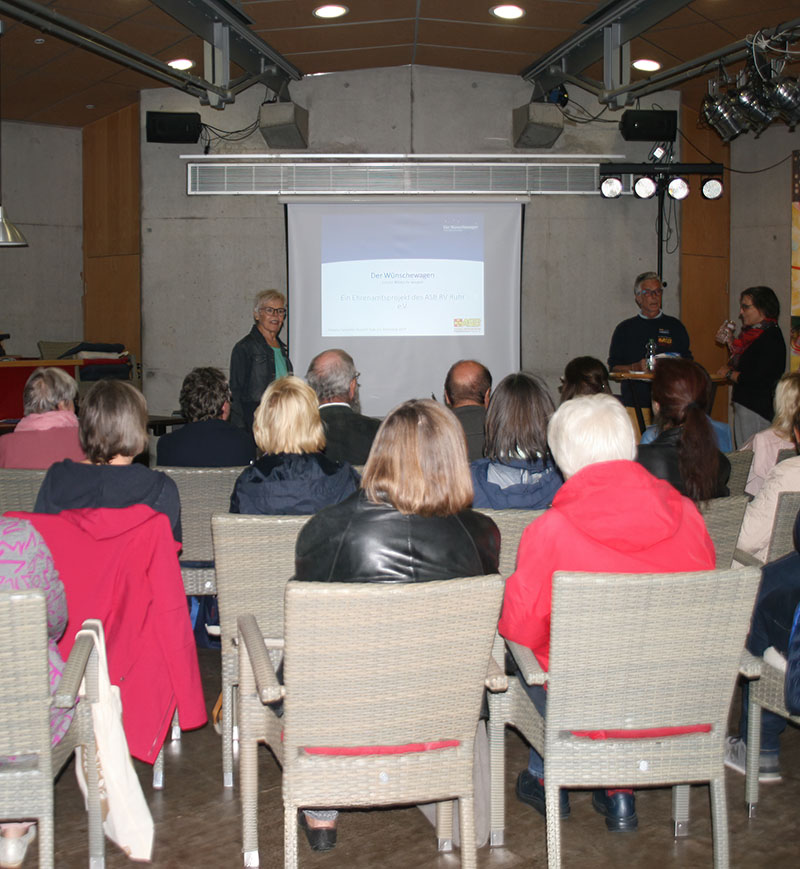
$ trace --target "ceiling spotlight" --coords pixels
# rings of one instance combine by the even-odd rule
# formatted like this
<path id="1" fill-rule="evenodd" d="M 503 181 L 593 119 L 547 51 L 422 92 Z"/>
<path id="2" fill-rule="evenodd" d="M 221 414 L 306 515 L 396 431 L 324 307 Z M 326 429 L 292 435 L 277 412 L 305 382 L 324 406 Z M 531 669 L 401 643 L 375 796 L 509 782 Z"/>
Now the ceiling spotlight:
<path id="1" fill-rule="evenodd" d="M 196 64 L 192 60 L 185 58 L 181 58 L 179 59 L 175 59 L 168 62 L 168 66 L 180 71 L 184 71 L 192 68 Z"/>
<path id="2" fill-rule="evenodd" d="M 687 181 L 683 178 L 679 176 L 672 177 L 667 186 L 667 193 L 672 199 L 679 200 L 685 199 L 689 193 L 689 186 Z"/>
<path id="3" fill-rule="evenodd" d="M 648 199 L 653 197 L 657 191 L 657 182 L 652 176 L 639 176 L 634 183 L 634 194 L 641 199 Z"/>
<path id="4" fill-rule="evenodd" d="M 709 125 L 716 130 L 724 142 L 729 142 L 741 133 L 748 129 L 747 120 L 738 108 L 734 99 L 728 95 L 720 96 L 707 95 L 704 99 L 701 108 L 701 114 Z"/>
<path id="5" fill-rule="evenodd" d="M 513 20 L 521 18 L 525 15 L 525 10 L 519 6 L 512 4 L 501 4 L 490 8 L 490 13 L 496 17 L 506 20 Z"/>
<path id="6" fill-rule="evenodd" d="M 774 120 L 777 112 L 756 90 L 752 85 L 747 85 L 739 90 L 736 96 L 736 106 L 747 120 L 754 133 L 759 134 Z"/>
<path id="7" fill-rule="evenodd" d="M 655 60 L 643 58 L 632 61 L 632 67 L 638 70 L 646 72 L 655 72 L 661 68 L 661 64 Z"/>
<path id="8" fill-rule="evenodd" d="M 705 199 L 714 200 L 718 199 L 722 196 L 723 190 L 723 184 L 721 178 L 712 177 L 702 179 L 701 188 L 701 194 Z"/>
<path id="9" fill-rule="evenodd" d="M 795 125 L 800 119 L 800 86 L 797 80 L 788 76 L 781 79 L 770 88 L 770 101 L 780 112 L 784 119 L 790 127 Z"/>
<path id="10" fill-rule="evenodd" d="M 340 4 L 326 4 L 318 7 L 313 10 L 313 16 L 324 19 L 333 19 L 341 17 L 348 13 L 349 11 L 348 7 Z"/>
<path id="11" fill-rule="evenodd" d="M 617 176 L 608 176 L 601 179 L 600 190 L 602 198 L 617 198 L 622 194 L 623 188 L 623 184 L 621 178 Z"/>

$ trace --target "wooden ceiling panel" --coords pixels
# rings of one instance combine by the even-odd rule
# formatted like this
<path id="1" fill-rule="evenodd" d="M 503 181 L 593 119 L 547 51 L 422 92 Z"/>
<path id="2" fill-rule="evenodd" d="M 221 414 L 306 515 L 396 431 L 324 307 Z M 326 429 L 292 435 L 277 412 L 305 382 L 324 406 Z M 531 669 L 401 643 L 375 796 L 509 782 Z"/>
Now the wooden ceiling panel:
<path id="1" fill-rule="evenodd" d="M 516 75 L 527 65 L 528 55 L 509 51 L 503 52 L 494 52 L 456 48 L 443 48 L 439 46 L 418 45 L 415 57 L 416 64 L 482 72 L 494 72 L 504 74 Z"/>
<path id="2" fill-rule="evenodd" d="M 526 15 L 512 22 L 502 22 L 488 11 L 495 3 L 490 0 L 421 0 L 420 14 L 422 19 L 432 19 L 478 23 L 486 25 L 526 28 L 552 27 L 563 28 L 573 31 L 579 28 L 583 20 L 605 3 L 594 0 L 575 0 L 528 0 L 519 4 L 526 10 Z"/>
<path id="3" fill-rule="evenodd" d="M 701 56 L 716 48 L 728 43 L 728 34 L 715 24 L 708 22 L 684 28 L 653 31 L 649 31 L 646 37 L 649 42 L 683 61 L 688 61 L 696 57 Z"/>
<path id="4" fill-rule="evenodd" d="M 692 6 L 683 7 L 679 9 L 671 15 L 663 19 L 651 28 L 651 32 L 666 29 L 672 29 L 692 26 L 698 24 L 705 23 L 707 19 L 695 12 Z"/>
<path id="5" fill-rule="evenodd" d="M 81 91 L 72 93 L 69 97 L 30 114 L 27 120 L 37 123 L 77 126 L 84 126 L 138 101 L 138 90 L 122 87 L 105 82 L 101 82 Z M 87 105 L 95 107 L 88 110 Z"/>
<path id="6" fill-rule="evenodd" d="M 314 51 L 325 51 L 329 52 L 397 45 L 412 45 L 414 40 L 414 26 L 412 20 L 403 22 L 360 24 L 344 29 L 313 28 L 313 33 L 306 30 L 291 30 L 267 31 L 258 33 L 266 42 L 280 53 L 285 55 L 294 54 L 310 48 Z"/>
<path id="7" fill-rule="evenodd" d="M 2 70 L 0 70 L 0 82 L 4 90 L 17 80 L 41 66 L 50 62 L 70 50 L 71 46 L 67 43 L 52 37 L 43 37 L 39 31 L 14 22 L 2 36 L 2 56 Z M 44 43 L 37 45 L 34 39 L 45 38 Z"/>
<path id="8" fill-rule="evenodd" d="M 527 54 L 531 61 L 565 40 L 570 34 L 569 30 L 557 31 L 549 29 L 539 30 L 520 30 L 502 27 L 485 27 L 473 24 L 426 20 L 419 23 L 418 42 L 422 44 L 500 51 L 506 50 Z"/>
<path id="9" fill-rule="evenodd" d="M 411 64 L 413 56 L 411 46 L 387 46 L 389 47 L 358 50 L 326 52 L 308 52 L 286 55 L 287 59 L 299 67 L 307 74 L 395 66 L 402 66 Z"/>
<path id="10" fill-rule="evenodd" d="M 756 12 L 763 19 L 760 27 L 776 24 L 780 21 L 796 17 L 800 14 L 796 0 L 760 0 L 756 3 L 751 0 L 694 0 L 690 8 L 712 21 L 723 24 L 726 20 Z"/>
<path id="11" fill-rule="evenodd" d="M 313 9 L 322 4 L 322 0 L 301 0 L 297 3 L 286 0 L 243 0 L 242 11 L 255 21 L 251 29 L 301 28 L 322 26 L 339 27 L 360 23 L 382 21 L 413 20 L 416 15 L 416 0 L 347 0 L 346 4 L 350 11 L 345 17 L 338 19 L 329 19 L 329 24 L 323 24 L 323 19 L 316 18 L 313 14 Z"/>
<path id="12" fill-rule="evenodd" d="M 785 8 L 774 13 L 767 15 L 752 11 L 743 15 L 723 19 L 717 22 L 728 34 L 728 44 L 738 41 L 747 35 L 756 33 L 759 29 L 769 29 L 793 18 L 800 17 L 800 4 L 796 3 L 790 8 Z"/>
<path id="13" fill-rule="evenodd" d="M 106 30 L 107 35 L 145 53 L 156 54 L 187 38 L 189 31 L 180 26 L 165 28 L 143 21 L 137 16 Z"/>

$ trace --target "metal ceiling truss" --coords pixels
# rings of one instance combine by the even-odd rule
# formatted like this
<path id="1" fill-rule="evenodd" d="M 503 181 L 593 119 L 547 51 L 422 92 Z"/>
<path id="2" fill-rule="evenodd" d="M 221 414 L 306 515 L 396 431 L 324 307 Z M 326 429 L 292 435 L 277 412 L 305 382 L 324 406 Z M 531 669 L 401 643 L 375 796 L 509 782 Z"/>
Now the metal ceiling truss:
<path id="1" fill-rule="evenodd" d="M 263 83 L 282 100 L 288 100 L 288 82 L 302 79 L 302 73 L 249 29 L 252 20 L 225 0 L 152 0 L 156 4 L 205 41 L 205 78 L 176 70 L 164 62 L 31 0 L 0 0 L 0 11 L 30 26 L 59 38 L 198 98 L 201 103 L 220 109 L 234 101 L 237 94 L 257 83 Z M 247 72 L 233 81 L 230 74 L 231 60 Z"/>

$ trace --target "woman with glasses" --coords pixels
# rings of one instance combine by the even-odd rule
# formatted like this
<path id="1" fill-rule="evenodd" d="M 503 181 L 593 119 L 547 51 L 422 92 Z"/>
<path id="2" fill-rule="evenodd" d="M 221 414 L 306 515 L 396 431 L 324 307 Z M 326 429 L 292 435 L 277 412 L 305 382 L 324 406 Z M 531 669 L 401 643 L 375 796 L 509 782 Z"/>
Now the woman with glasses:
<path id="1" fill-rule="evenodd" d="M 254 324 L 249 333 L 234 346 L 231 356 L 230 369 L 230 385 L 232 394 L 231 421 L 236 425 L 250 431 L 252 427 L 254 414 L 268 385 L 275 380 L 293 372 L 286 345 L 278 336 L 285 322 L 286 310 L 286 297 L 276 289 L 266 289 L 255 296 L 253 311 Z"/>
<path id="2" fill-rule="evenodd" d="M 738 337 L 733 338 L 733 324 L 726 323 L 717 331 L 716 342 L 727 345 L 730 355 L 729 362 L 718 370 L 718 376 L 724 376 L 733 385 L 732 396 L 734 411 L 734 432 L 737 449 L 758 432 L 769 428 L 772 420 L 775 389 L 785 369 L 786 359 L 786 344 L 777 322 L 780 311 L 780 304 L 773 290 L 764 286 L 754 286 L 741 292 L 739 316 L 743 324 Z"/>

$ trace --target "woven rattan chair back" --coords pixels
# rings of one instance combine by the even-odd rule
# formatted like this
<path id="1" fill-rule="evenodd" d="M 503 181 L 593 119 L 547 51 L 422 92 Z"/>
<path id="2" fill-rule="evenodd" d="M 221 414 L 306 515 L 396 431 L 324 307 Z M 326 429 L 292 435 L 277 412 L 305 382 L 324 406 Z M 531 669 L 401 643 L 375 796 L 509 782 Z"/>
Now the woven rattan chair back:
<path id="1" fill-rule="evenodd" d="M 0 469 L 0 514 L 9 511 L 19 511 L 32 512 L 46 471 L 37 469 Z"/>
<path id="2" fill-rule="evenodd" d="M 233 690 L 238 681 L 237 619 L 240 615 L 254 614 L 265 637 L 278 638 L 283 637 L 285 585 L 294 573 L 294 555 L 296 538 L 309 516 L 263 516 L 219 514 L 211 519 L 221 633 L 223 716 L 223 778 L 225 787 L 233 787 Z"/>
<path id="3" fill-rule="evenodd" d="M 728 488 L 731 496 L 745 494 L 745 488 L 754 456 L 753 450 L 749 450 L 734 451 L 726 454 L 731 466 L 731 470 L 728 482 Z"/>
<path id="4" fill-rule="evenodd" d="M 729 497 L 713 499 L 700 505 L 701 512 L 705 521 L 706 527 L 715 547 L 717 569 L 727 569 L 731 567 L 736 546 L 745 510 L 749 500 L 746 495 L 733 495 Z"/>
<path id="5" fill-rule="evenodd" d="M 795 522 L 800 506 L 800 492 L 794 491 L 786 491 L 779 494 L 777 503 L 768 553 L 767 562 L 773 561 L 785 555 L 794 550 L 793 533 Z"/>
<path id="6" fill-rule="evenodd" d="M 777 457 L 776 464 L 787 459 L 796 457 L 798 454 L 796 449 L 793 447 L 791 448 L 783 449 L 778 452 Z"/>
<path id="7" fill-rule="evenodd" d="M 501 548 L 498 572 L 506 578 L 512 574 L 516 567 L 516 558 L 521 536 L 525 529 L 537 518 L 543 514 L 545 510 L 533 510 L 511 509 L 504 510 L 482 509 L 478 511 L 491 518 L 499 528 L 501 535 Z"/>
<path id="8" fill-rule="evenodd" d="M 425 583 L 395 584 L 363 583 L 291 583 L 287 584 L 284 673 L 286 696 L 283 721 L 283 789 L 285 813 L 285 867 L 296 867 L 296 823 L 298 806 L 371 806 L 461 799 L 462 866 L 476 866 L 476 849 L 464 843 L 474 843 L 472 764 L 474 737 L 503 588 L 502 577 L 494 575 Z M 307 747 L 401 746 L 444 741 L 444 747 L 409 753 L 352 756 L 307 754 Z"/>
<path id="9" fill-rule="evenodd" d="M 711 789 L 715 866 L 727 866 L 729 861 L 723 758 L 727 719 L 760 574 L 755 568 L 665 575 L 584 574 L 560 572 L 554 573 L 547 711 L 544 734 L 545 784 L 548 807 L 558 806 L 558 786 L 640 786 L 708 781 Z M 699 725 L 710 724 L 710 731 L 680 735 L 680 751 L 670 738 L 591 740 L 575 736 L 574 731 L 623 730 Z M 560 831 L 558 817 L 550 814 L 547 824 L 549 866 L 560 866 Z"/>
<path id="10" fill-rule="evenodd" d="M 89 699 L 96 699 L 97 665 L 93 642 L 81 639 L 76 643 L 64 670 L 59 690 L 71 695 L 68 700 L 56 704 L 70 706 L 75 702 L 81 678 L 86 673 L 88 696 L 76 707 L 70 728 L 55 747 L 51 747 L 50 710 L 53 699 L 50 693 L 46 603 L 41 591 L 0 591 L 0 678 L 3 700 L 0 704 L 0 817 L 7 819 L 36 819 L 38 827 L 39 865 L 43 869 L 53 869 L 54 860 L 53 778 L 72 756 L 76 745 L 84 744 L 92 757 L 95 750 Z M 104 843 L 97 777 L 95 764 L 88 772 L 89 839 L 90 866 L 104 866 Z"/>

